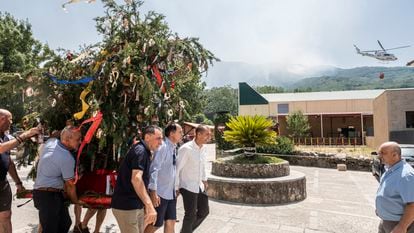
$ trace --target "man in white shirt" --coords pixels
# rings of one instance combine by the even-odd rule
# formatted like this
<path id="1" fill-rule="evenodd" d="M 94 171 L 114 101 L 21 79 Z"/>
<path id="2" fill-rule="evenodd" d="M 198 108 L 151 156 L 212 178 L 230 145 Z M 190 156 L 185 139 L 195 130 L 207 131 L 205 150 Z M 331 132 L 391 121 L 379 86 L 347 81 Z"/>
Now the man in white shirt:
<path id="1" fill-rule="evenodd" d="M 209 213 L 208 197 L 205 190 L 208 188 L 205 166 L 206 156 L 206 149 L 205 144 L 210 140 L 211 134 L 209 129 L 204 125 L 199 125 L 196 129 L 195 139 L 184 144 L 178 151 L 178 155 L 176 163 L 177 168 L 176 169 L 176 189 L 182 195 L 185 213 L 181 230 L 181 233 L 191 233 L 199 226 Z"/>

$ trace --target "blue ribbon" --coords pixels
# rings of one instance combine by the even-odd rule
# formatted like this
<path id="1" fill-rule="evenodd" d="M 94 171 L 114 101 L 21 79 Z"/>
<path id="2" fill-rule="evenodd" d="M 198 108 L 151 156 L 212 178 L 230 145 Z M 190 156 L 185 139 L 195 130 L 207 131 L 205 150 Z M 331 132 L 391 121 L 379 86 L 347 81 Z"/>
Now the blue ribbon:
<path id="1" fill-rule="evenodd" d="M 48 73 L 44 73 L 44 75 L 48 77 L 54 82 L 58 84 L 85 84 L 90 82 L 94 80 L 96 78 L 92 77 L 85 77 L 79 80 L 72 80 L 74 81 L 68 80 L 60 80 L 56 77 Z"/>

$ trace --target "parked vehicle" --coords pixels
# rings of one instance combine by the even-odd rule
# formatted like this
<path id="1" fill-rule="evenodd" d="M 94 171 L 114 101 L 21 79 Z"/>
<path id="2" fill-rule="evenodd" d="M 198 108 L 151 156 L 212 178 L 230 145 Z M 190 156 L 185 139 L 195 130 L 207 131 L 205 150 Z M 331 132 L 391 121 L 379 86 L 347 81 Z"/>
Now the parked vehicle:
<path id="1" fill-rule="evenodd" d="M 414 144 L 400 144 L 402 157 L 404 159 L 412 166 L 414 167 Z M 371 153 L 374 156 L 372 166 L 372 174 L 379 180 L 382 175 L 385 171 L 384 165 L 381 162 L 376 151 Z"/>

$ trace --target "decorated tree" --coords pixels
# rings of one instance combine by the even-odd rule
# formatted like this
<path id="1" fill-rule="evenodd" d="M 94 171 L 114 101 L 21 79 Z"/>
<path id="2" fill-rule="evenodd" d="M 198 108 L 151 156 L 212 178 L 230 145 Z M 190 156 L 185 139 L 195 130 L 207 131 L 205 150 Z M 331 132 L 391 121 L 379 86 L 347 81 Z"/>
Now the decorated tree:
<path id="1" fill-rule="evenodd" d="M 120 156 L 124 155 L 132 141 L 142 127 L 153 123 L 163 126 L 168 122 L 177 119 L 181 122 L 202 111 L 202 92 L 204 85 L 201 81 L 201 75 L 216 58 L 198 42 L 198 38 L 181 38 L 170 30 L 162 15 L 152 12 L 144 16 L 139 11 L 142 1 L 129 1 L 124 5 L 119 5 L 112 0 L 103 0 L 106 15 L 96 18 L 98 32 L 103 35 L 103 42 L 83 48 L 79 53 L 62 52 L 45 64 L 45 68 L 32 75 L 33 89 L 41 93 L 37 96 L 38 104 L 33 108 L 40 112 L 40 118 L 44 119 L 50 129 L 62 129 L 70 118 L 77 125 L 86 119 L 97 121 L 102 117 L 99 127 L 83 153 L 92 164 L 85 166 L 89 169 L 106 168 L 115 168 Z M 85 135 L 91 123 L 89 123 L 81 128 Z"/>

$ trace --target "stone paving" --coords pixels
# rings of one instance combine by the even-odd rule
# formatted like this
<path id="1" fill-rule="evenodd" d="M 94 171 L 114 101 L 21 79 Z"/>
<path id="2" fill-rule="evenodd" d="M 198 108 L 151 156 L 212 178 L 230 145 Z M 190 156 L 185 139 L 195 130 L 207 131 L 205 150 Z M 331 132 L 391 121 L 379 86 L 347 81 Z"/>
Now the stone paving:
<path id="1" fill-rule="evenodd" d="M 291 166 L 292 169 L 306 174 L 307 184 L 307 198 L 303 201 L 287 205 L 257 206 L 227 203 L 215 200 L 210 200 L 210 214 L 200 227 L 194 232 L 205 233 L 271 233 L 293 233 L 297 232 L 306 233 L 323 233 L 327 232 L 348 233 L 375 233 L 379 220 L 375 214 L 374 200 L 378 182 L 369 172 L 343 171 L 338 171 L 334 169 L 328 169 L 308 167 Z M 12 217 L 13 231 L 17 233 L 36 232 L 38 222 L 37 217 L 37 211 L 31 202 L 17 209 L 17 205 L 22 203 L 27 199 L 18 199 L 13 202 L 13 213 Z M 107 233 L 120 232 L 112 213 L 109 209 L 101 231 Z M 177 210 L 179 221 L 176 226 L 176 233 L 180 229 L 184 211 L 181 198 L 179 198 Z M 22 178 L 28 172 L 29 168 L 22 168 L 19 172 Z M 33 182 L 24 180 L 25 187 L 31 188 Z M 93 217 L 88 226 L 93 229 L 95 220 Z M 73 218 L 73 207 L 70 211 Z"/>

